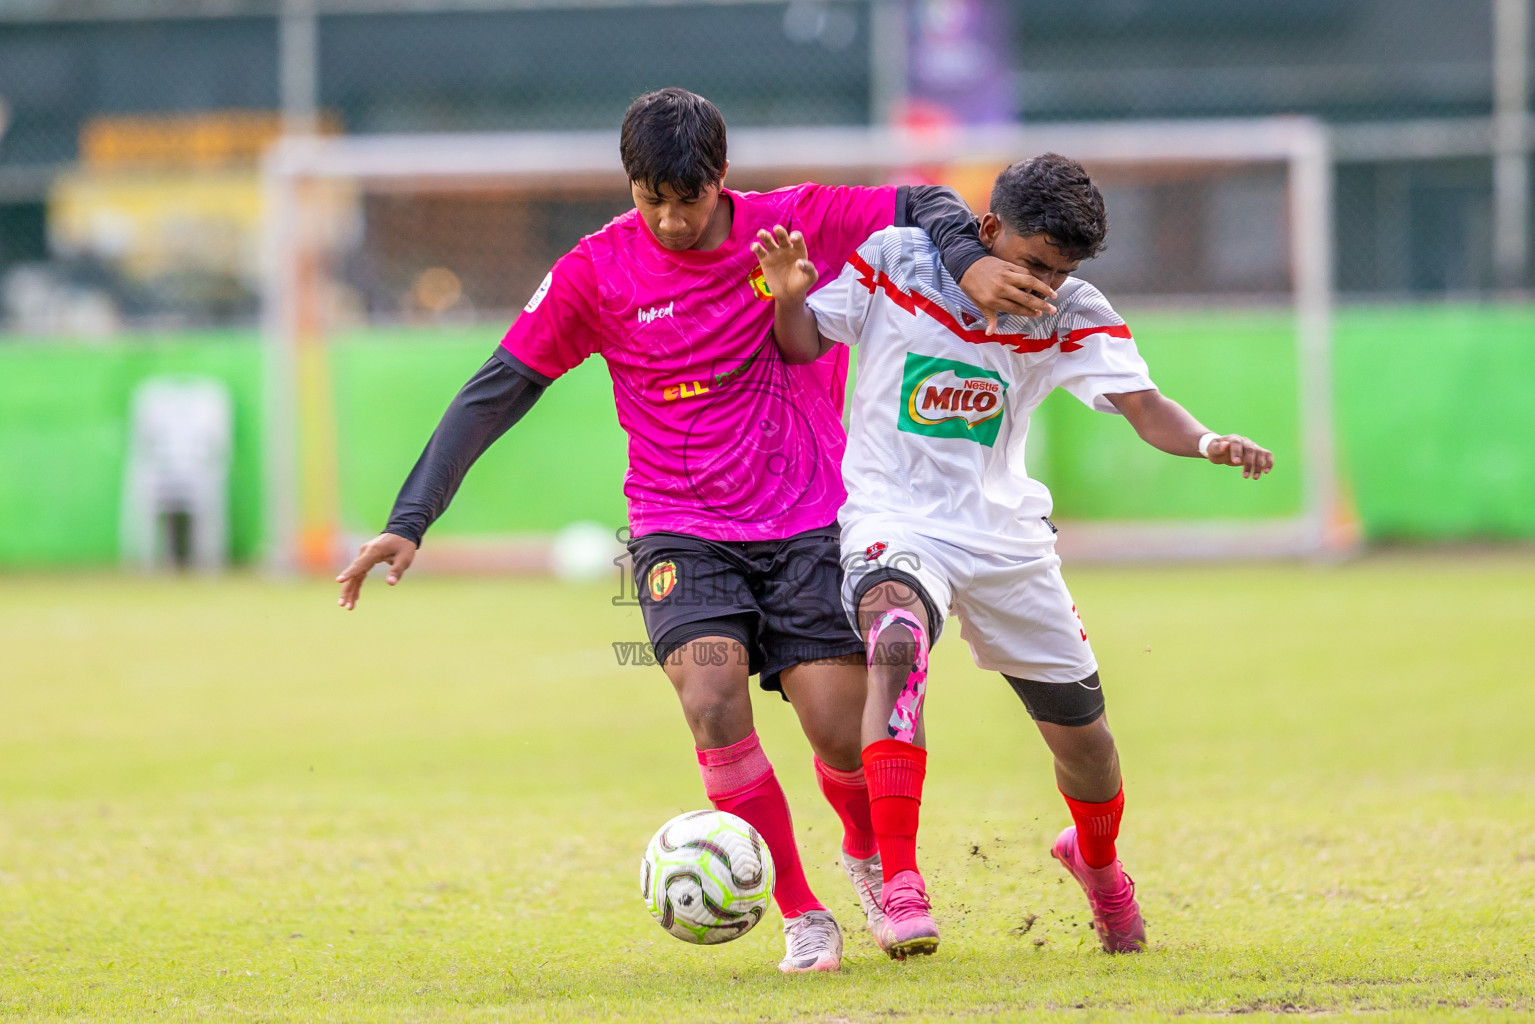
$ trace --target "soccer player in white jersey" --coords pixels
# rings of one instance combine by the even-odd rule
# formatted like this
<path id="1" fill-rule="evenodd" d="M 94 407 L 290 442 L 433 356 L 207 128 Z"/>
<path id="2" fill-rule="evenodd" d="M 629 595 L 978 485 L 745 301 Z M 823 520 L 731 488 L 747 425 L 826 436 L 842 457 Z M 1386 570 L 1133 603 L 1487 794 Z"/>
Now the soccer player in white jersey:
<path id="1" fill-rule="evenodd" d="M 1028 271 L 1053 289 L 1053 312 L 1032 320 L 1003 314 L 995 325 L 963 295 L 921 229 L 885 228 L 859 247 L 838 278 L 807 298 L 818 277 L 798 233 L 762 231 L 753 247 L 775 300 L 775 336 L 787 363 L 813 361 L 837 343 L 861 346 L 843 474 L 849 497 L 840 512 L 844 604 L 866 642 L 870 669 L 862 726 L 862 755 L 882 870 L 881 917 L 869 916 L 879 944 L 895 959 L 936 950 L 939 937 L 914 853 L 926 756 L 922 711 L 928 652 L 952 609 L 978 667 L 1001 672 L 1022 700 L 1054 755 L 1056 781 L 1075 823 L 1058 835 L 1051 852 L 1086 892 L 1101 945 L 1111 953 L 1143 950 L 1146 935 L 1132 885 L 1114 848 L 1124 801 L 1117 750 L 1106 722 L 1096 660 L 1059 568 L 1048 488 L 1027 475 L 1023 456 L 1029 416 L 1051 390 L 1061 386 L 1096 411 L 1124 415 L 1143 440 L 1166 453 L 1239 468 L 1253 481 L 1272 469 L 1273 455 L 1244 436 L 1214 433 L 1155 388 L 1127 326 L 1095 287 L 1070 275 L 1102 249 L 1107 223 L 1101 195 L 1079 163 L 1050 153 L 1010 166 L 999 176 L 979 231 L 987 251 Z"/>

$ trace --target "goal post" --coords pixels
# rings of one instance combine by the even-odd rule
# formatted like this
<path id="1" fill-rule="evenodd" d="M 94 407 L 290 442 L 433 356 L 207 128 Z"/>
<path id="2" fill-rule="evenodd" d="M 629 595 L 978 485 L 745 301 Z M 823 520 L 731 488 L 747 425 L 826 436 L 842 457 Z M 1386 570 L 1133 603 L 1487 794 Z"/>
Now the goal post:
<path id="1" fill-rule="evenodd" d="M 629 192 L 619 163 L 616 132 L 287 137 L 272 147 L 265 164 L 265 261 L 267 562 L 274 567 L 328 571 L 379 522 L 353 521 L 342 486 L 347 445 L 339 444 L 331 343 L 338 333 L 481 322 L 486 351 L 526 296 L 510 297 L 494 265 L 509 258 L 508 239 L 549 239 L 563 225 L 565 247 L 623 207 Z M 870 184 L 916 180 L 947 180 L 980 204 L 991 176 L 1012 161 L 1051 150 L 1078 159 L 1098 178 L 1141 192 L 1173 179 L 1197 221 L 1211 203 L 1240 211 L 1245 193 L 1219 184 L 1256 167 L 1273 176 L 1278 194 L 1250 193 L 1276 209 L 1284 224 L 1274 237 L 1286 248 L 1271 295 L 1293 336 L 1293 400 L 1295 451 L 1286 469 L 1299 475 L 1298 499 L 1280 515 L 1219 517 L 1138 515 L 1132 505 L 1102 516 L 1089 507 L 1062 508 L 1061 550 L 1073 556 L 1130 559 L 1337 555 L 1355 542 L 1338 484 L 1331 393 L 1332 257 L 1332 163 L 1326 129 L 1313 119 L 1289 118 L 1037 125 L 916 134 L 878 127 L 732 130 L 730 184 L 741 189 L 766 189 L 805 180 Z M 411 246 L 422 250 L 411 312 L 392 307 L 357 281 L 415 272 Z M 489 565 L 537 564 L 505 552 L 527 548 L 525 539 L 482 537 L 458 548 L 473 565 L 478 542 Z M 1202 284 L 1191 298 L 1197 308 L 1222 306 L 1234 296 L 1204 292 Z M 1134 304 L 1108 284 L 1108 298 L 1123 310 Z M 536 254 L 537 277 L 561 250 Z M 475 272 L 485 281 L 471 304 L 467 292 Z M 455 271 L 425 265 L 453 258 L 465 264 Z M 1110 197 L 1111 249 L 1119 217 Z M 1091 262 L 1080 276 L 1098 283 Z"/>

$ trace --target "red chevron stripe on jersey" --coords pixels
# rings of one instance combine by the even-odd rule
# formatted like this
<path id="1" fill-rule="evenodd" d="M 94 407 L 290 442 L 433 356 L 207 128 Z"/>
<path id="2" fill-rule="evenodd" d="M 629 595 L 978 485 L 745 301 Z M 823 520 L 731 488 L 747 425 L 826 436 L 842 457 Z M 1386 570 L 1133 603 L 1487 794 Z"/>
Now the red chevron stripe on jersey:
<path id="1" fill-rule="evenodd" d="M 900 308 L 914 315 L 920 309 L 955 335 L 970 344 L 1000 344 L 1020 353 L 1035 353 L 1045 351 L 1059 343 L 1063 353 L 1082 349 L 1080 341 L 1097 333 L 1131 340 L 1132 336 L 1127 324 L 1095 326 L 1073 330 L 1062 336 L 1055 334 L 1039 339 L 1020 337 L 1015 341 L 1003 340 L 1013 336 L 987 335 L 984 330 L 970 329 L 963 326 L 943 307 L 920 293 L 901 289 L 883 271 L 877 272 L 855 251 L 849 261 L 861 274 L 860 284 L 872 293 L 880 289 Z"/>
<path id="2" fill-rule="evenodd" d="M 1061 339 L 1061 351 L 1066 352 L 1076 351 L 1082 347 L 1078 342 L 1083 339 L 1096 334 L 1103 334 L 1108 336 L 1132 340 L 1132 334 L 1127 324 L 1086 327 L 1068 332 L 1065 337 Z"/>

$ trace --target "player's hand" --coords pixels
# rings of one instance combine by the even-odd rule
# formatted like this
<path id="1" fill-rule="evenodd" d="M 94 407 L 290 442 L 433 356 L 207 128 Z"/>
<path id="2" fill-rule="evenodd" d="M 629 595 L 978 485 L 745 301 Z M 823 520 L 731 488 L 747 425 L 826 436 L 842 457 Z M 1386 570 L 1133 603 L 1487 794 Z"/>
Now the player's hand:
<path id="1" fill-rule="evenodd" d="M 1056 292 L 1047 285 L 1016 265 L 995 257 L 987 256 L 978 260 L 968 268 L 959 283 L 962 289 L 986 318 L 986 335 L 993 335 L 997 328 L 998 315 L 1002 312 L 1030 318 L 1055 313 L 1057 308 L 1047 300 L 1056 298 Z"/>
<path id="2" fill-rule="evenodd" d="M 362 545 L 356 558 L 335 580 L 342 585 L 337 605 L 348 610 L 354 609 L 364 581 L 372 568 L 383 561 L 389 564 L 386 582 L 391 586 L 396 585 L 412 562 L 418 545 L 403 537 L 387 532 Z"/>
<path id="3" fill-rule="evenodd" d="M 1210 441 L 1206 458 L 1212 463 L 1218 465 L 1241 466 L 1243 478 L 1256 480 L 1264 474 L 1271 472 L 1274 464 L 1274 457 L 1270 451 L 1254 443 L 1251 439 L 1238 435 L 1226 435 Z"/>
<path id="4" fill-rule="evenodd" d="M 782 298 L 790 301 L 803 300 L 818 279 L 818 272 L 808 258 L 808 253 L 802 232 L 790 232 L 781 225 L 775 225 L 771 232 L 764 229 L 758 231 L 756 240 L 751 243 L 751 250 L 756 255 L 763 270 L 766 284 L 775 299 Z"/>

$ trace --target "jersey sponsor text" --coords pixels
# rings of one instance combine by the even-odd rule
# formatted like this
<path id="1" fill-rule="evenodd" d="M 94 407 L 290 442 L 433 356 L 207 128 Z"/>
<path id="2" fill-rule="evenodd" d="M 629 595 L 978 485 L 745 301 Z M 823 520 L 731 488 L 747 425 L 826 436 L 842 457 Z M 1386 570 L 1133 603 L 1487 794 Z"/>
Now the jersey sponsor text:
<path id="1" fill-rule="evenodd" d="M 672 302 L 663 307 L 659 306 L 637 312 L 637 322 L 641 324 L 649 323 L 662 318 L 673 318 L 675 302 Z"/>
<path id="2" fill-rule="evenodd" d="M 981 378 L 962 378 L 946 368 L 918 383 L 912 394 L 913 404 L 910 415 L 919 422 L 935 423 L 952 418 L 962 418 L 971 427 L 1001 413 L 999 398 L 1001 387 L 997 382 Z"/>
<path id="3" fill-rule="evenodd" d="M 663 400 L 669 402 L 684 398 L 689 398 L 708 393 L 711 389 L 704 381 L 694 381 L 682 382 L 665 386 L 662 393 Z"/>
<path id="4" fill-rule="evenodd" d="M 998 373 L 972 364 L 907 352 L 905 356 L 902 393 L 903 405 L 897 426 L 899 430 L 938 437 L 964 438 L 989 447 L 995 443 L 1004 409 L 1003 399 L 1007 385 Z"/>

